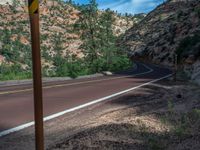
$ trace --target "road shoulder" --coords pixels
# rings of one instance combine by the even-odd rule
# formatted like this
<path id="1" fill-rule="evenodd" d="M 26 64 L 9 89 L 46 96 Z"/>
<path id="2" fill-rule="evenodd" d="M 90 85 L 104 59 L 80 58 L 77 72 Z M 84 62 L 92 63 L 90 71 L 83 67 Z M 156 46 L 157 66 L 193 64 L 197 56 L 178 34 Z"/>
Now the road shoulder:
<path id="1" fill-rule="evenodd" d="M 97 149 L 104 148 L 111 149 L 116 147 L 137 148 L 145 149 L 150 139 L 151 146 L 156 146 L 157 139 L 162 138 L 162 134 L 171 133 L 172 137 L 176 137 L 176 135 L 172 133 L 173 126 L 170 122 L 166 123 L 157 116 L 168 114 L 170 107 L 170 103 L 173 103 L 173 109 L 180 113 L 187 108 L 188 111 L 191 111 L 195 105 L 198 109 L 200 108 L 199 95 L 199 87 L 182 83 L 175 85 L 170 82 L 160 82 L 158 83 L 149 85 L 132 92 L 130 92 L 122 96 L 117 97 L 108 101 L 93 105 L 93 106 L 76 111 L 50 121 L 46 122 L 45 127 L 45 135 L 46 147 L 49 149 L 57 149 L 90 148 L 94 145 Z M 6 146 L 8 150 L 15 149 L 34 149 L 34 128 L 31 127 L 24 130 L 2 138 L 1 139 L 0 149 Z M 192 141 L 197 148 L 199 143 L 194 139 L 186 139 L 183 145 L 187 146 L 188 141 Z M 174 147 L 178 147 L 179 144 L 176 139 L 175 142 L 171 143 Z M 163 141 L 163 145 L 168 145 L 167 141 Z M 148 135 L 149 138 L 144 138 Z"/>

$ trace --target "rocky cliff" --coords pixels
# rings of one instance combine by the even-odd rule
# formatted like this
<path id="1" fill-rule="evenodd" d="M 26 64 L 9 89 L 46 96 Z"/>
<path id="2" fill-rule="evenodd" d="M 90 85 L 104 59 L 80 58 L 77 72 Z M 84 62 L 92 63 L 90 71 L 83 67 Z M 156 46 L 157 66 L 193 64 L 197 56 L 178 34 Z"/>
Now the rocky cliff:
<path id="1" fill-rule="evenodd" d="M 170 66 L 174 66 L 174 58 L 176 53 L 178 58 L 179 66 L 182 67 L 187 74 L 191 79 L 195 80 L 200 83 L 200 0 L 168 0 L 163 4 L 159 6 L 151 12 L 137 25 L 128 30 L 121 41 L 121 45 L 126 45 L 127 50 L 133 59 L 138 59 L 143 60 L 150 61 L 154 63 Z"/>

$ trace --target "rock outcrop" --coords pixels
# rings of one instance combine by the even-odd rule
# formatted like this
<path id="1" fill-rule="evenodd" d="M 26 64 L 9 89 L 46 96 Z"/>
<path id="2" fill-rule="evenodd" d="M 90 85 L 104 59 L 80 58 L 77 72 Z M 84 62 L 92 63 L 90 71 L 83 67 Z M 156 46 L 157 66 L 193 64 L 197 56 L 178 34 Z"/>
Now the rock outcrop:
<path id="1" fill-rule="evenodd" d="M 137 59 L 145 61 L 150 61 L 154 63 L 170 66 L 174 66 L 174 57 L 177 53 L 179 63 L 187 73 L 193 80 L 199 81 L 200 77 L 200 70 L 199 66 L 200 54 L 200 0 L 169 0 L 164 3 L 148 14 L 140 23 L 128 30 L 121 41 L 121 45 L 126 45 L 126 49 L 132 57 L 133 59 Z"/>

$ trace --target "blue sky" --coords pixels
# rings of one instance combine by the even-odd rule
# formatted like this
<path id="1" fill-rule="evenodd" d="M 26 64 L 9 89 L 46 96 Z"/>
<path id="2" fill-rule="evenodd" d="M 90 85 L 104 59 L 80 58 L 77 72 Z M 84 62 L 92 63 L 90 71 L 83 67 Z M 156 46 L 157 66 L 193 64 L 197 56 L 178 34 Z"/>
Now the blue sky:
<path id="1" fill-rule="evenodd" d="M 157 6 L 163 2 L 165 0 L 97 0 L 97 2 L 99 6 L 100 9 L 105 9 L 109 8 L 113 10 L 116 10 L 121 13 L 130 13 L 134 14 L 141 13 L 145 13 L 149 12 L 155 8 Z M 85 4 L 89 2 L 89 0 L 74 0 L 75 3 Z"/>

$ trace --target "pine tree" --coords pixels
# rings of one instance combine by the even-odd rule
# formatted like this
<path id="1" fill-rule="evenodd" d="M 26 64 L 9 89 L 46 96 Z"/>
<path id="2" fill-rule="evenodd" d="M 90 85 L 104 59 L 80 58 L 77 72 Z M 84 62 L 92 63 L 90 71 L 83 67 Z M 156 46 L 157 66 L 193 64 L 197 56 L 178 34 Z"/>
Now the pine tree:
<path id="1" fill-rule="evenodd" d="M 129 19 L 130 15 L 127 13 L 125 13 L 125 17 L 127 29 L 129 27 L 130 23 Z"/>
<path id="2" fill-rule="evenodd" d="M 95 0 L 90 0 L 90 4 L 81 6 L 79 7 L 82 15 L 79 20 L 76 24 L 74 29 L 80 31 L 82 38 L 83 43 L 81 47 L 83 50 L 85 57 L 85 61 L 88 65 L 91 71 L 91 73 L 94 73 L 99 72 L 105 70 L 118 70 L 128 65 L 127 61 L 128 62 L 124 54 L 123 55 L 116 46 L 116 38 L 113 33 L 113 28 L 112 30 L 114 19 L 114 13 L 110 10 L 108 9 L 104 12 L 98 12 L 98 9 L 97 4 Z"/>
<path id="3" fill-rule="evenodd" d="M 72 5 L 73 5 L 73 0 L 67 0 L 66 3 Z"/>
<path id="4" fill-rule="evenodd" d="M 115 49 L 114 47 L 115 45 L 115 36 L 113 34 L 112 26 L 114 21 L 113 12 L 109 9 L 108 9 L 101 15 L 100 19 L 101 35 L 100 34 L 101 38 L 101 46 L 103 50 L 102 52 L 105 60 L 106 62 L 106 68 L 109 68 L 109 66 L 112 62 L 111 61 L 113 53 Z"/>
<path id="5" fill-rule="evenodd" d="M 16 11 L 16 9 L 19 5 L 19 1 L 17 0 L 12 0 L 12 5 L 14 14 Z"/>
<path id="6" fill-rule="evenodd" d="M 92 68 L 92 72 L 98 72 L 99 68 L 98 62 L 99 48 L 99 39 L 98 37 L 100 29 L 99 27 L 98 18 L 98 10 L 96 0 L 90 0 L 90 4 L 82 6 L 81 9 L 83 15 L 82 16 L 78 22 L 77 21 L 76 27 L 82 31 L 82 40 L 84 41 L 84 45 L 83 43 L 82 47 L 84 49 L 84 53 L 86 57 L 86 61 L 88 62 L 90 67 Z"/>

